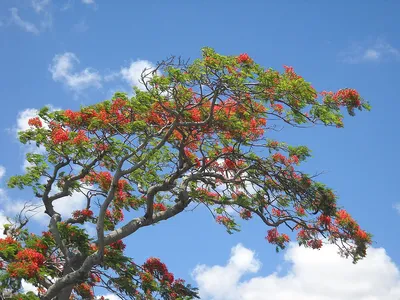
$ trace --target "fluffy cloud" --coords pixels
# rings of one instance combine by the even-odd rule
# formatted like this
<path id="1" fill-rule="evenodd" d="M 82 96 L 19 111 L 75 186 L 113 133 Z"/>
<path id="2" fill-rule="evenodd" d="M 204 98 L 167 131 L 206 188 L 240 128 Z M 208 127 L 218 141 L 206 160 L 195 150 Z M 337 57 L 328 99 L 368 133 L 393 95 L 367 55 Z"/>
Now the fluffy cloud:
<path id="1" fill-rule="evenodd" d="M 11 15 L 11 21 L 16 25 L 25 31 L 33 34 L 38 35 L 40 32 L 39 28 L 34 24 L 30 22 L 24 20 L 19 16 L 18 9 L 14 7 L 10 9 Z"/>
<path id="2" fill-rule="evenodd" d="M 95 4 L 95 1 L 93 0 L 82 0 L 82 3 L 87 4 Z"/>
<path id="3" fill-rule="evenodd" d="M 344 62 L 349 63 L 377 62 L 395 60 L 400 60 L 400 51 L 382 39 L 378 39 L 372 43 L 353 43 L 348 49 L 344 51 L 339 54 L 340 59 Z"/>
<path id="4" fill-rule="evenodd" d="M 24 131 L 30 128 L 28 124 L 28 120 L 30 119 L 38 116 L 38 109 L 28 108 L 24 110 L 19 112 L 17 117 L 16 128 L 16 132 L 23 131 Z"/>
<path id="5" fill-rule="evenodd" d="M 73 53 L 69 52 L 55 55 L 49 69 L 52 75 L 54 81 L 63 83 L 66 86 L 75 92 L 80 92 L 90 87 L 94 87 L 98 88 L 102 87 L 102 83 L 112 81 L 121 80 L 128 83 L 129 85 L 137 87 L 142 90 L 146 89 L 141 81 L 141 75 L 144 70 L 151 72 L 154 68 L 154 65 L 150 62 L 146 60 L 139 60 L 131 62 L 129 66 L 123 67 L 118 71 L 108 71 L 103 74 L 91 68 L 86 68 L 80 71 L 76 71 L 74 70 L 80 62 L 77 56 Z M 86 24 L 82 23 L 83 28 L 76 28 L 76 30 L 86 30 Z"/>
<path id="6" fill-rule="evenodd" d="M 333 245 L 326 245 L 319 251 L 305 248 L 292 244 L 285 254 L 285 261 L 291 263 L 291 267 L 285 275 L 281 276 L 276 272 L 264 277 L 253 277 L 247 280 L 241 280 L 242 276 L 249 273 L 254 273 L 260 270 L 261 265 L 254 252 L 239 244 L 232 249 L 231 257 L 225 266 L 210 266 L 201 265 L 196 267 L 193 274 L 199 288 L 202 299 L 251 300 L 261 300 L 265 299 L 284 300 L 294 299 L 303 300 L 395 300 L 400 299 L 400 275 L 399 270 L 382 248 L 369 248 L 367 257 L 355 265 L 349 260 L 340 257 L 337 253 L 337 248 Z"/>
<path id="7" fill-rule="evenodd" d="M 146 60 L 136 60 L 138 61 L 131 62 L 130 66 L 121 69 L 120 74 L 124 80 L 130 84 L 130 85 L 135 86 L 142 90 L 146 89 L 141 81 L 141 75 L 144 70 L 146 70 L 146 72 L 150 71 L 154 69 L 154 65 L 150 62 Z"/>
<path id="8" fill-rule="evenodd" d="M 86 68 L 80 71 L 76 72 L 74 70 L 75 66 L 81 62 L 79 60 L 75 54 L 70 52 L 66 52 L 66 53 L 55 55 L 52 63 L 49 68 L 50 73 L 51 72 L 53 80 L 62 83 L 69 88 L 75 92 L 79 92 L 87 88 L 92 87 L 100 88 L 101 84 L 102 78 L 98 72 L 89 68 Z"/>

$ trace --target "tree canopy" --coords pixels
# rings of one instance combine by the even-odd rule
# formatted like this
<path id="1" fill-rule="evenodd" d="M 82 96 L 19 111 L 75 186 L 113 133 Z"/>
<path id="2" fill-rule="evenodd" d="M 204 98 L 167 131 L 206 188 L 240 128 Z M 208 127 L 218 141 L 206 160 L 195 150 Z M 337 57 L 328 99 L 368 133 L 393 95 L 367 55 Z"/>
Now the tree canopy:
<path id="1" fill-rule="evenodd" d="M 175 277 L 160 259 L 152 257 L 142 264 L 135 263 L 130 256 L 135 254 L 124 246 L 123 240 L 141 228 L 176 216 L 189 207 L 206 206 L 215 220 L 231 233 L 238 230 L 241 220 L 256 219 L 267 226 L 266 240 L 279 250 L 285 248 L 292 236 L 303 246 L 318 249 L 325 243 L 335 243 L 343 255 L 356 261 L 364 257 L 371 238 L 337 202 L 337 197 L 332 189 L 317 181 L 317 177 L 301 172 L 300 164 L 310 156 L 310 150 L 304 145 L 291 146 L 280 140 L 272 140 L 269 134 L 281 124 L 302 127 L 316 124 L 343 127 L 343 112 L 353 115 L 357 111 L 370 108 L 355 89 L 346 88 L 333 92 L 318 92 L 291 67 L 285 66 L 283 72 L 261 67 L 249 55 L 227 56 L 219 54 L 210 48 L 203 48 L 201 58 L 190 62 L 174 57 L 162 61 L 153 69 L 143 70 L 142 79 L 143 89 L 136 88 L 133 97 L 117 92 L 113 98 L 78 110 L 52 111 L 46 107 L 40 110 L 38 116 L 29 120 L 30 129 L 19 133 L 20 142 L 36 144 L 42 150 L 26 154 L 29 165 L 24 174 L 11 177 L 8 184 L 12 188 L 31 187 L 49 218 L 49 230 L 40 234 L 29 232 L 29 220 L 20 215 L 19 219 L 4 226 L 6 237 L 0 240 L 0 278 L 3 291 L 7 288 L 13 297 L 25 299 L 93 299 L 96 286 L 105 288 L 122 298 L 137 299 L 191 299 L 197 296 L 196 289 Z M 88 201 L 68 218 L 63 218 L 53 205 L 77 193 L 83 194 Z M 22 293 L 20 280 L 25 280 L 39 288 L 37 293 Z M 84 226 L 89 223 L 96 225 L 96 235 L 90 236 Z"/>

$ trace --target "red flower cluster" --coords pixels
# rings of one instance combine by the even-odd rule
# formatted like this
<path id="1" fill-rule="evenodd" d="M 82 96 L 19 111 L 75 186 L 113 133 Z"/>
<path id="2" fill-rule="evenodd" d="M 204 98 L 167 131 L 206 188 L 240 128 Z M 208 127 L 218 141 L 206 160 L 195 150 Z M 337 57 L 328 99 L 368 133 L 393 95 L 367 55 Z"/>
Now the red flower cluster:
<path id="1" fill-rule="evenodd" d="M 56 125 L 52 130 L 51 134 L 51 138 L 54 144 L 60 144 L 69 140 L 69 131 L 65 129 L 63 129 L 60 125 Z"/>
<path id="2" fill-rule="evenodd" d="M 284 248 L 285 243 L 289 242 L 290 240 L 290 239 L 287 234 L 282 234 L 280 235 L 276 227 L 272 229 L 267 231 L 267 235 L 266 238 L 269 243 L 274 244 L 275 244 L 281 248 Z"/>
<path id="3" fill-rule="evenodd" d="M 248 63 L 248 64 L 252 63 L 252 59 L 250 57 L 247 53 L 243 53 L 239 55 L 236 59 L 237 63 Z"/>
<path id="4" fill-rule="evenodd" d="M 171 285 L 174 281 L 174 275 L 168 271 L 168 269 L 165 264 L 161 262 L 159 258 L 150 257 L 152 258 L 147 259 L 145 263 L 143 264 L 143 268 L 153 276 L 154 276 L 160 279 L 160 280 L 168 282 Z"/>
<path id="5" fill-rule="evenodd" d="M 220 215 L 219 214 L 216 218 L 216 222 L 220 224 L 222 224 L 226 226 L 233 221 L 228 217 Z"/>
<path id="6" fill-rule="evenodd" d="M 252 214 L 250 210 L 244 209 L 243 208 L 240 212 L 240 217 L 245 220 L 248 220 L 252 218 Z"/>
<path id="7" fill-rule="evenodd" d="M 279 142 L 277 141 L 270 141 L 268 144 L 269 147 L 273 148 L 277 148 L 279 146 Z"/>
<path id="8" fill-rule="evenodd" d="M 282 104 L 273 104 L 272 106 L 273 110 L 279 113 L 280 114 L 283 112 L 284 108 Z"/>
<path id="9" fill-rule="evenodd" d="M 30 278 L 34 277 L 38 274 L 40 267 L 45 263 L 45 257 L 40 253 L 30 248 L 26 248 L 18 252 L 16 256 L 17 261 L 13 262 L 8 265 L 8 271 L 11 277 Z"/>
<path id="10" fill-rule="evenodd" d="M 272 215 L 279 218 L 279 217 L 283 217 L 287 215 L 286 212 L 283 211 L 279 209 L 273 208 L 272 209 Z"/>
<path id="11" fill-rule="evenodd" d="M 99 283 L 101 280 L 100 276 L 98 274 L 94 273 L 90 273 L 90 280 L 91 278 L 92 282 L 97 283 Z"/>
<path id="12" fill-rule="evenodd" d="M 296 210 L 297 215 L 302 216 L 306 215 L 305 214 L 305 211 L 303 207 L 299 206 L 298 206 L 295 208 Z"/>
<path id="13" fill-rule="evenodd" d="M 331 220 L 330 216 L 322 215 L 320 215 L 318 219 L 319 223 L 327 226 L 331 224 Z"/>
<path id="14" fill-rule="evenodd" d="M 359 108 L 361 105 L 361 98 L 359 94 L 356 90 L 348 88 L 344 89 L 342 89 L 334 93 L 334 92 L 329 91 L 324 91 L 320 93 L 323 97 L 325 97 L 324 101 L 332 99 L 337 105 L 338 106 L 342 105 L 346 105 L 351 108 Z"/>
<path id="15" fill-rule="evenodd" d="M 208 198 L 217 198 L 219 197 L 218 193 L 209 191 L 209 190 L 202 188 L 198 188 L 195 190 L 199 192 L 201 196 L 204 196 Z"/>
<path id="16" fill-rule="evenodd" d="M 290 163 L 297 164 L 299 164 L 299 160 L 298 156 L 294 155 L 293 155 L 289 158 L 290 162 Z"/>
<path id="17" fill-rule="evenodd" d="M 36 118 L 32 118 L 28 120 L 28 125 L 31 126 L 38 128 L 42 127 L 42 123 L 39 117 L 34 117 Z"/>
<path id="18" fill-rule="evenodd" d="M 282 154 L 278 152 L 272 155 L 272 158 L 274 162 L 278 162 L 287 166 L 294 164 L 298 165 L 300 160 L 299 160 L 298 156 L 294 155 L 293 155 L 289 158 L 287 158 Z M 297 174 L 293 173 L 292 176 L 295 177 L 299 177 L 296 179 L 302 179 Z"/>
<path id="19" fill-rule="evenodd" d="M 98 173 L 93 171 L 83 179 L 84 182 L 94 184 L 92 183 L 97 183 L 103 191 L 107 191 L 110 188 L 112 179 L 112 175 L 110 172 L 104 171 L 98 172 Z"/>
<path id="20" fill-rule="evenodd" d="M 286 162 L 286 157 L 280 153 L 279 152 L 272 155 L 272 160 L 273 158 L 274 162 L 279 162 L 283 164 L 287 163 Z"/>
<path id="21" fill-rule="evenodd" d="M 94 293 L 92 287 L 87 283 L 81 283 L 75 288 L 78 293 L 85 299 L 94 299 Z"/>
<path id="22" fill-rule="evenodd" d="M 302 229 L 298 232 L 297 237 L 300 240 L 308 240 L 310 239 L 310 235 L 309 231 Z"/>
<path id="23" fill-rule="evenodd" d="M 321 240 L 319 239 L 314 239 L 307 241 L 307 245 L 312 248 L 315 249 L 319 249 L 321 248 L 323 244 Z"/>
<path id="24" fill-rule="evenodd" d="M 348 212 L 342 209 L 337 212 L 336 217 L 335 223 L 341 226 L 342 227 L 358 240 L 364 241 L 368 243 L 371 243 L 371 238 L 364 230 L 360 229 L 359 225 L 356 222 L 350 215 Z"/>
<path id="25" fill-rule="evenodd" d="M 167 208 L 166 207 L 163 203 L 154 203 L 153 206 L 153 210 L 157 212 L 166 211 Z"/>
<path id="26" fill-rule="evenodd" d="M 45 260 L 45 257 L 40 253 L 35 250 L 28 248 L 22 250 L 17 253 L 16 258 L 19 260 L 26 260 L 38 265 L 39 266 L 43 265 Z"/>
<path id="27" fill-rule="evenodd" d="M 359 94 L 356 90 L 347 88 L 348 89 L 342 89 L 338 91 L 333 95 L 333 100 L 337 101 L 341 100 L 343 104 L 347 104 L 353 107 L 360 107 L 361 105 L 361 98 Z"/>
<path id="28" fill-rule="evenodd" d="M 81 210 L 77 210 L 73 212 L 73 217 L 76 218 L 76 219 L 81 217 L 90 218 L 93 216 L 93 211 L 92 211 L 88 209 L 85 209 Z"/>
<path id="29" fill-rule="evenodd" d="M 293 67 L 284 65 L 285 73 L 290 79 L 297 79 L 302 78 L 302 77 L 296 74 Z"/>
<path id="30" fill-rule="evenodd" d="M 119 128 L 122 126 L 127 124 L 132 121 L 133 113 L 127 105 L 126 107 L 127 101 L 122 99 L 116 99 L 112 102 L 111 107 L 99 106 L 96 110 L 91 108 L 83 110 L 80 112 L 74 112 L 70 110 L 64 111 L 64 115 L 67 119 L 66 125 L 70 126 L 71 128 L 88 127 L 93 120 L 96 121 L 97 127 L 100 128 L 105 129 L 109 131 L 113 131 L 115 127 Z M 107 127 L 111 122 L 114 126 Z"/>
<path id="31" fill-rule="evenodd" d="M 110 247 L 115 250 L 122 251 L 126 248 L 126 246 L 123 242 L 122 240 L 119 240 L 115 242 L 110 244 Z"/>
<path id="32" fill-rule="evenodd" d="M 234 161 L 228 158 L 225 158 L 224 162 L 225 164 L 226 169 L 229 170 L 236 169 L 236 165 Z"/>
<path id="33" fill-rule="evenodd" d="M 20 243 L 11 237 L 8 237 L 4 238 L 0 238 L 0 252 L 4 251 L 11 246 L 16 246 L 18 248 L 20 247 Z"/>
<path id="34" fill-rule="evenodd" d="M 370 238 L 368 234 L 363 230 L 359 228 L 356 232 L 356 235 L 359 239 L 364 240 L 369 240 Z"/>
<path id="35" fill-rule="evenodd" d="M 89 141 L 89 138 L 87 136 L 85 131 L 83 130 L 79 130 L 77 136 L 74 138 L 72 142 L 77 145 L 80 145 L 81 144 Z"/>
<path id="36" fill-rule="evenodd" d="M 225 147 L 222 149 L 222 153 L 226 154 L 228 153 L 232 153 L 234 152 L 234 148 L 231 146 L 226 146 L 228 147 Z"/>

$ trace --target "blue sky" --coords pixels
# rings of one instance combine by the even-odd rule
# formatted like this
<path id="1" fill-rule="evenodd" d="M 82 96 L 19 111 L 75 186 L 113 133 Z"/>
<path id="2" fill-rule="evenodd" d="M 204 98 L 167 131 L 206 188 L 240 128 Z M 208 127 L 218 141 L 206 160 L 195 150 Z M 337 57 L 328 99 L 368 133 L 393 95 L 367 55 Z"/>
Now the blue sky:
<path id="1" fill-rule="evenodd" d="M 282 65 L 290 65 L 318 90 L 333 90 L 345 87 L 356 88 L 373 107 L 371 112 L 345 118 L 345 129 L 325 128 L 297 129 L 285 128 L 279 135 L 279 139 L 288 143 L 308 145 L 313 151 L 313 156 L 305 167 L 310 172 L 324 172 L 320 179 L 336 190 L 340 197 L 340 204 L 346 207 L 362 226 L 374 235 L 374 248 L 385 248 L 386 253 L 376 252 L 383 258 L 392 259 L 394 269 L 400 264 L 400 256 L 397 238 L 400 234 L 400 198 L 398 192 L 398 173 L 399 167 L 398 148 L 400 144 L 398 118 L 400 107 L 398 91 L 400 48 L 398 12 L 400 8 L 400 1 L 213 1 L 209 0 L 131 1 L 69 0 L 2 0 L 0 4 L 0 97 L 2 105 L 2 117 L 0 121 L 0 164 L 6 171 L 2 179 L 0 197 L 19 200 L 31 198 L 29 192 L 9 191 L 5 189 L 5 177 L 21 172 L 25 150 L 16 141 L 15 130 L 31 110 L 49 104 L 56 108 L 78 109 L 81 104 L 91 104 L 108 98 L 116 90 L 130 92 L 139 68 L 153 64 L 172 54 L 193 59 L 199 56 L 201 47 L 209 46 L 224 54 L 238 54 L 246 52 L 261 65 L 282 70 Z M 281 265 L 286 270 L 293 271 L 291 263 L 299 262 L 290 255 L 274 254 L 274 248 L 264 241 L 266 228 L 256 221 L 243 225 L 242 232 L 230 236 L 204 212 L 196 210 L 154 227 L 144 229 L 128 239 L 133 255 L 139 261 L 149 256 L 158 256 L 167 262 L 172 271 L 203 288 L 205 297 L 220 299 L 218 295 L 190 275 L 197 264 L 225 266 L 232 247 L 242 242 L 244 254 L 254 251 L 263 265 L 257 272 L 257 276 L 268 276 Z M 400 289 L 398 274 L 393 277 L 393 286 Z M 249 282 L 251 276 L 247 274 L 243 280 Z M 245 299 L 263 299 L 256 295 Z M 301 255 L 296 249 L 289 253 Z M 329 253 L 324 256 L 329 263 Z"/>

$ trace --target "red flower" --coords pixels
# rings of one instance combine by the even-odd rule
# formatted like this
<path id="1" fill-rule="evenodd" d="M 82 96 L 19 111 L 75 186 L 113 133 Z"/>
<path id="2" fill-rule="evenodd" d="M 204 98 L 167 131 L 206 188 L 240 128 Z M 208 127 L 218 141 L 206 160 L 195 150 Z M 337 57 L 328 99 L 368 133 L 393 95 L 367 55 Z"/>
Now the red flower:
<path id="1" fill-rule="evenodd" d="M 60 127 L 62 126 L 58 126 L 53 129 L 51 134 L 51 138 L 54 144 L 59 144 L 68 141 L 69 137 L 69 131 L 62 128 Z"/>
<path id="2" fill-rule="evenodd" d="M 86 132 L 83 130 L 79 130 L 78 135 L 73 139 L 73 143 L 79 145 L 85 142 L 88 142 L 89 140 L 90 139 L 86 136 Z"/>
<path id="3" fill-rule="evenodd" d="M 198 122 L 200 122 L 202 120 L 201 115 L 201 113 L 199 109 L 195 108 L 195 109 L 190 110 L 191 117 L 193 121 Z"/>
<path id="4" fill-rule="evenodd" d="M 276 153 L 272 155 L 272 159 L 276 162 L 279 162 L 283 164 L 286 164 L 286 157 L 280 153 Z"/>
<path id="5" fill-rule="evenodd" d="M 37 128 L 38 128 L 42 127 L 42 123 L 39 117 L 34 117 L 36 118 L 32 118 L 28 120 L 28 124 L 29 126 L 33 126 Z"/>
<path id="6" fill-rule="evenodd" d="M 166 211 L 167 208 L 166 207 L 163 203 L 154 203 L 153 206 L 154 211 L 158 212 L 162 211 Z"/>
<path id="7" fill-rule="evenodd" d="M 304 216 L 305 215 L 305 211 L 303 207 L 296 207 L 296 211 L 299 216 Z"/>
<path id="8" fill-rule="evenodd" d="M 75 218 L 84 217 L 89 218 L 93 216 L 93 211 L 92 211 L 88 209 L 84 209 L 82 210 L 78 210 L 73 212 L 73 217 Z"/>
<path id="9" fill-rule="evenodd" d="M 243 208 L 240 212 L 240 217 L 245 220 L 248 220 L 252 218 L 252 214 L 250 210 L 244 209 Z"/>
<path id="10" fill-rule="evenodd" d="M 274 110 L 279 113 L 282 113 L 284 108 L 283 109 L 283 105 L 279 104 L 273 104 L 272 106 L 273 110 Z"/>
<path id="11" fill-rule="evenodd" d="M 278 209 L 272 208 L 272 215 L 278 217 L 282 217 L 286 215 L 287 214 L 283 211 Z"/>
<path id="12" fill-rule="evenodd" d="M 290 162 L 295 164 L 299 164 L 299 158 L 295 155 L 294 155 L 290 157 Z"/>
<path id="13" fill-rule="evenodd" d="M 279 236 L 279 234 L 276 228 L 274 228 L 272 229 L 267 231 L 267 234 L 266 238 L 269 243 L 275 243 L 277 239 Z"/>
<path id="14" fill-rule="evenodd" d="M 313 239 L 315 240 L 311 240 L 307 242 L 307 245 L 312 248 L 315 249 L 319 249 L 321 248 L 323 244 L 321 240 L 317 239 Z"/>
<path id="15" fill-rule="evenodd" d="M 330 216 L 322 215 L 320 215 L 318 220 L 319 220 L 320 223 L 326 225 L 330 225 L 331 221 L 331 220 Z"/>
<path id="16" fill-rule="evenodd" d="M 226 226 L 228 224 L 232 221 L 231 219 L 225 216 L 219 215 L 216 218 L 216 222 L 220 224 L 222 224 Z"/>
<path id="17" fill-rule="evenodd" d="M 45 263 L 45 257 L 40 253 L 35 250 L 27 248 L 18 252 L 16 256 L 17 261 L 9 264 L 8 267 L 8 271 L 11 277 L 24 277 L 31 278 L 37 275 L 41 266 Z"/>
<path id="18" fill-rule="evenodd" d="M 238 63 L 251 63 L 252 61 L 252 60 L 247 53 L 243 53 L 239 55 L 236 59 Z"/>
<path id="19" fill-rule="evenodd" d="M 227 169 L 235 169 L 236 167 L 235 162 L 230 159 L 226 158 L 225 157 L 224 163 L 225 161 L 225 165 Z"/>
<path id="20" fill-rule="evenodd" d="M 227 154 L 225 153 L 230 153 L 234 152 L 234 148 L 231 146 L 226 146 L 228 147 L 224 147 L 222 150 L 222 153 Z"/>
<path id="21" fill-rule="evenodd" d="M 121 241 L 123 240 L 119 240 L 115 242 L 110 244 L 110 247 L 115 250 L 119 250 L 121 251 L 125 249 L 126 247 L 126 245 Z"/>

